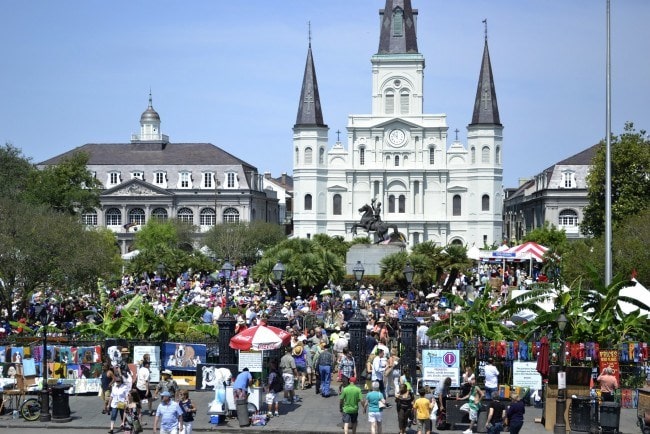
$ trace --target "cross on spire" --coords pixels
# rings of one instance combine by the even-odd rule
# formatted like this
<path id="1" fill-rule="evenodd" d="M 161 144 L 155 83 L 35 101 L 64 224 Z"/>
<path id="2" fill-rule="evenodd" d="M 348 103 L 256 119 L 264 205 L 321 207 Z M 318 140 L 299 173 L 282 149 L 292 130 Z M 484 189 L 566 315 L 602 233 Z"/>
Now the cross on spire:
<path id="1" fill-rule="evenodd" d="M 487 19 L 485 19 L 482 21 L 484 24 L 484 29 L 485 41 L 487 41 L 488 36 Z"/>
<path id="2" fill-rule="evenodd" d="M 459 129 L 456 128 L 454 131 L 455 133 L 455 141 L 458 141 L 458 137 Z"/>
<path id="3" fill-rule="evenodd" d="M 314 101 L 313 95 L 312 94 L 310 89 L 306 94 L 305 97 L 304 101 L 305 105 L 306 113 L 311 113 L 311 107 Z"/>
<path id="4" fill-rule="evenodd" d="M 337 137 L 337 142 L 340 142 L 340 130 L 338 130 L 336 131 Z"/>
<path id="5" fill-rule="evenodd" d="M 311 23 L 312 22 L 308 21 L 308 35 L 309 47 L 311 47 L 311 42 L 312 38 L 311 33 Z"/>

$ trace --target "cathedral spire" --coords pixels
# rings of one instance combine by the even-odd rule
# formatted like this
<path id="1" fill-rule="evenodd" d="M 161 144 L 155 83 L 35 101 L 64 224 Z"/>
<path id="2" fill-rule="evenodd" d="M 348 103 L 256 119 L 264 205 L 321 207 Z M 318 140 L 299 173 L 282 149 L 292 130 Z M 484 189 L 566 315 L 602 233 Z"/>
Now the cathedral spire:
<path id="1" fill-rule="evenodd" d="M 489 53 L 487 35 L 487 20 L 484 20 L 485 28 L 485 41 L 482 61 L 475 102 L 471 125 L 484 124 L 501 125 L 500 120 L 496 94 Z"/>
<path id="2" fill-rule="evenodd" d="M 395 54 L 418 53 L 416 29 L 416 25 L 417 9 L 412 9 L 411 4 L 411 0 L 386 0 L 386 5 L 384 9 L 380 11 L 381 26 L 380 31 L 380 41 L 378 54 Z"/>
<path id="3" fill-rule="evenodd" d="M 294 127 L 305 126 L 312 126 L 327 127 L 324 123 L 319 94 L 315 69 L 312 53 L 311 42 L 311 26 L 309 26 L 309 45 L 303 80 L 297 117 L 296 123 Z"/>

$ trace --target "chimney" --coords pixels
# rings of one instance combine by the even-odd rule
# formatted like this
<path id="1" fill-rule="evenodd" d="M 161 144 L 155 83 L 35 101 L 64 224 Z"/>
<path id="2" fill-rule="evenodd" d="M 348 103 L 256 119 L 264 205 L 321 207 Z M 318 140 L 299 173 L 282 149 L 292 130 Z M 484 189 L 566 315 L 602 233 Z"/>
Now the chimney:
<path id="1" fill-rule="evenodd" d="M 271 172 L 268 171 L 264 173 L 264 177 L 266 180 L 270 180 L 271 178 Z"/>

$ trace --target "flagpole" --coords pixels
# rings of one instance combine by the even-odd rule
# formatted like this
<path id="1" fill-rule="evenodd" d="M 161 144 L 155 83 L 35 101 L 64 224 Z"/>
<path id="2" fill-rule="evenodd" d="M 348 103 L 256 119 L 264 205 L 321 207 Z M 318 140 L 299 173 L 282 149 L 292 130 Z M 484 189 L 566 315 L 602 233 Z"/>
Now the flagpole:
<path id="1" fill-rule="evenodd" d="M 605 212 L 605 284 L 609 286 L 612 279 L 612 239 L 611 190 L 611 23 L 610 0 L 606 0 L 606 173 Z"/>

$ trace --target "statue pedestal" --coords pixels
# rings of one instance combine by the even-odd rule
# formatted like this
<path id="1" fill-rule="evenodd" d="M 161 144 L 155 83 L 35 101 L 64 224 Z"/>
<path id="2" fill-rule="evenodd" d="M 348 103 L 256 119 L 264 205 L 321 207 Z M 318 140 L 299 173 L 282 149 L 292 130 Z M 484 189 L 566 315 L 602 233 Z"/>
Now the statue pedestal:
<path id="1" fill-rule="evenodd" d="M 346 257 L 346 274 L 353 275 L 353 268 L 359 260 L 363 264 L 365 271 L 365 276 L 380 276 L 380 261 L 386 256 L 404 251 L 405 247 L 404 243 L 391 243 L 389 244 L 361 244 L 353 245 L 349 250 Z"/>

